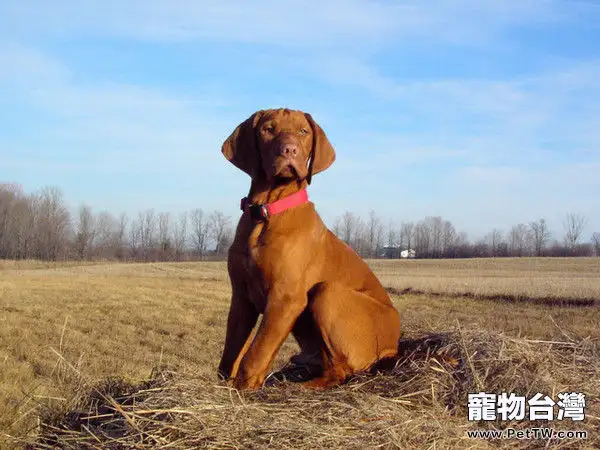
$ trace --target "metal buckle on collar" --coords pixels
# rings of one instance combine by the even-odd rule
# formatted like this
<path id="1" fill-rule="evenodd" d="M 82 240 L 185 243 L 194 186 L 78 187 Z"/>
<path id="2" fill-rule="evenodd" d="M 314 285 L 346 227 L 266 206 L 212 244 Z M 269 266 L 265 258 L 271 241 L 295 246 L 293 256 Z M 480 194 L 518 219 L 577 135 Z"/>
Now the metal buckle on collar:
<path id="1" fill-rule="evenodd" d="M 265 204 L 251 204 L 248 209 L 250 214 L 251 218 L 255 220 L 267 220 L 269 216 L 268 210 Z"/>

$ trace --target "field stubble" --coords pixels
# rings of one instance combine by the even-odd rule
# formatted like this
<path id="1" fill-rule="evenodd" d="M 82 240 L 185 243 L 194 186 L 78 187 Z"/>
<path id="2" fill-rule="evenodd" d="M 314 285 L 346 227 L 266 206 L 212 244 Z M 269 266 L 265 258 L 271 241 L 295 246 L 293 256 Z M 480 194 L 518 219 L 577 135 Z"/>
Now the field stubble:
<path id="1" fill-rule="evenodd" d="M 215 374 L 222 347 L 230 292 L 225 263 L 101 264 L 49 264 L 34 262 L 0 263 L 0 432 L 6 447 L 29 442 L 37 447 L 60 445 L 75 448 L 99 445 L 192 448 L 259 448 L 263 447 L 360 448 L 375 446 L 412 448 L 493 447 L 531 448 L 537 446 L 600 447 L 600 276 L 600 259 L 533 259 L 446 261 L 371 261 L 372 267 L 389 291 L 402 316 L 404 339 L 418 346 L 391 373 L 359 376 L 342 387 L 323 392 L 311 392 L 291 383 L 267 388 L 257 393 L 240 393 L 216 382 Z M 557 429 L 588 429 L 588 441 L 474 441 L 466 438 L 466 429 L 535 426 L 529 422 L 471 424 L 466 419 L 466 393 L 475 391 L 512 392 L 529 396 L 539 392 L 555 397 L 560 391 L 581 391 L 588 395 L 587 419 L 582 423 L 563 421 L 550 424 Z M 291 338 L 287 340 L 275 363 L 282 365 L 297 349 Z M 462 362 L 458 368 L 448 365 L 444 359 L 430 357 L 444 353 Z M 535 298 L 555 298 L 557 303 L 535 304 Z M 587 299 L 597 302 L 584 307 L 571 305 Z M 34 439 L 42 431 L 44 440 Z"/>

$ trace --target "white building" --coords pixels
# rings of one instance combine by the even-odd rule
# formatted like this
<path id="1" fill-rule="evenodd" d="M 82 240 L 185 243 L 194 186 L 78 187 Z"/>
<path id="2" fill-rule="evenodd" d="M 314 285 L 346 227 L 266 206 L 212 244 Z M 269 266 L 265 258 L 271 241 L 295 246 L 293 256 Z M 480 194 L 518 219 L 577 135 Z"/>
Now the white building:
<path id="1" fill-rule="evenodd" d="M 407 249 L 409 250 L 404 250 L 400 252 L 400 257 L 403 258 L 415 258 L 416 256 L 416 251 L 413 249 Z"/>

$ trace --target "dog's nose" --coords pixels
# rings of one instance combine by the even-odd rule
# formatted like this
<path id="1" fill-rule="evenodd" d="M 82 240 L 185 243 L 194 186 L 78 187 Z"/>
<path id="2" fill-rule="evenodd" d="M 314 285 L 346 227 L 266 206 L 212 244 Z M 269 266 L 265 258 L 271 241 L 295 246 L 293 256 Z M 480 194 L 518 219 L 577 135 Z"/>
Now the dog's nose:
<path id="1" fill-rule="evenodd" d="M 297 155 L 298 151 L 298 147 L 296 144 L 290 143 L 285 143 L 280 146 L 280 153 L 281 155 L 289 158 L 294 157 Z"/>

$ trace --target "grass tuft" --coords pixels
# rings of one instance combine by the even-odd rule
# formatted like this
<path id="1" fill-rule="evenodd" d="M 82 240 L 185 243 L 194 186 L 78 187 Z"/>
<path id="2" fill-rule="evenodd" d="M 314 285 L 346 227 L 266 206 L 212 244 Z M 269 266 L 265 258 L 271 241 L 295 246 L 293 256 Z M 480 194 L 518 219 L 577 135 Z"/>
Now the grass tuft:
<path id="1" fill-rule="evenodd" d="M 59 417 L 51 407 L 43 412 L 39 440 L 29 443 L 29 448 L 158 448 L 162 446 L 217 448 L 308 448 L 326 448 L 423 447 L 433 442 L 441 448 L 466 445 L 464 431 L 467 426 L 494 429 L 545 426 L 544 422 L 491 422 L 474 425 L 467 422 L 466 397 L 468 392 L 514 392 L 529 397 L 538 392 L 550 394 L 575 388 L 587 392 L 592 401 L 587 410 L 588 415 L 598 417 L 600 410 L 597 400 L 600 394 L 600 348 L 597 343 L 568 341 L 552 342 L 516 338 L 457 326 L 452 332 L 419 336 L 402 340 L 403 356 L 397 365 L 389 370 L 355 376 L 344 385 L 327 391 L 310 391 L 292 383 L 284 383 L 252 393 L 242 393 L 206 378 L 183 372 L 158 371 L 145 383 L 135 385 L 112 379 L 78 395 L 71 410 Z M 585 444 L 597 448 L 600 443 L 597 418 L 580 424 L 567 421 L 554 423 L 555 429 L 587 429 L 591 436 Z M 530 448 L 531 442 L 514 443 L 513 448 Z M 570 442 L 560 441 L 561 445 L 568 446 Z"/>
<path id="2" fill-rule="evenodd" d="M 253 393 L 243 393 L 216 381 L 216 369 L 223 343 L 230 292 L 225 263 L 49 265 L 39 263 L 3 264 L 0 279 L 0 447 L 53 448 L 475 448 L 600 448 L 600 276 L 600 260 L 585 259 L 537 260 L 419 261 L 371 262 L 402 316 L 401 360 L 395 365 L 383 364 L 371 372 L 355 376 L 344 385 L 325 391 L 312 391 L 292 383 L 280 383 Z M 584 392 L 587 396 L 586 419 L 582 422 L 563 421 L 473 422 L 467 421 L 467 393 L 481 391 L 493 393 L 509 392 L 530 397 L 539 392 L 555 399 L 558 392 Z M 589 431 L 587 441 L 474 440 L 467 437 L 466 430 L 479 429 L 527 428 L 536 426 Z M 278 368 L 298 349 L 292 339 L 287 339 L 273 367 Z"/>

